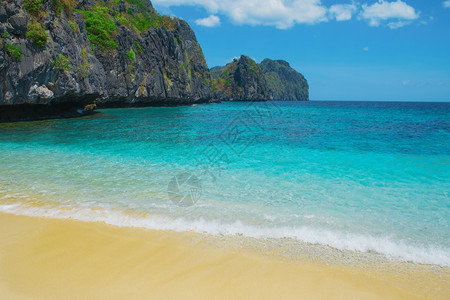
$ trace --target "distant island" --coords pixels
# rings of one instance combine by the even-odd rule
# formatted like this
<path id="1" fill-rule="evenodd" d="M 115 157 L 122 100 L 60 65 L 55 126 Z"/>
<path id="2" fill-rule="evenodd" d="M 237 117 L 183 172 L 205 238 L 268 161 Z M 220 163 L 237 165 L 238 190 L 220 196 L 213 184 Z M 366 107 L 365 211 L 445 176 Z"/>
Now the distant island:
<path id="1" fill-rule="evenodd" d="M 274 100 L 290 100 L 309 101 L 308 83 L 303 75 L 291 68 L 288 62 L 280 60 L 265 59 L 259 64 L 247 56 L 243 55 L 239 59 L 235 59 L 230 63 L 222 67 L 215 67 L 211 69 L 212 87 L 215 97 L 223 101 Z"/>
<path id="2" fill-rule="evenodd" d="M 96 0 L 79 1 L 46 0 L 1 1 L 0 10 L 0 121 L 8 121 L 79 116 L 95 108 L 176 105 L 210 102 L 216 100 L 225 101 L 248 100 L 308 100 L 308 85 L 305 78 L 290 67 L 287 62 L 266 59 L 259 65 L 245 55 L 224 67 L 217 67 L 209 70 L 201 48 L 192 29 L 184 20 L 157 14 L 150 1 L 142 0 L 100 1 Z"/>

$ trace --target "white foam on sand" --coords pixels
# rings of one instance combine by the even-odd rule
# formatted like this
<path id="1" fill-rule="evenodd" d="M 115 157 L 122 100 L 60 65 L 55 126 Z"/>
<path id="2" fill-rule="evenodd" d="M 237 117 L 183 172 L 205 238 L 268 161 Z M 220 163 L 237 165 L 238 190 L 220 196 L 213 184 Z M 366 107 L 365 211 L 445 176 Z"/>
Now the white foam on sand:
<path id="1" fill-rule="evenodd" d="M 239 235 L 260 239 L 271 238 L 277 239 L 290 238 L 304 243 L 326 245 L 339 250 L 345 250 L 365 252 L 372 251 L 383 255 L 389 259 L 411 262 L 421 264 L 429 264 L 450 267 L 450 250 L 436 245 L 426 245 L 422 247 L 413 246 L 401 241 L 394 241 L 386 237 L 377 237 L 352 233 L 347 233 L 304 226 L 294 227 L 258 227 L 246 224 L 240 221 L 225 223 L 218 220 L 206 220 L 202 218 L 194 220 L 188 220 L 184 218 L 172 218 L 167 216 L 131 214 L 121 210 L 101 207 L 49 207 L 41 206 L 37 207 L 19 203 L 12 204 L 0 204 L 0 212 L 21 215 L 78 220 L 88 222 L 103 222 L 107 224 L 122 227 L 133 227 L 160 230 L 171 230 L 179 232 L 193 231 L 201 234 L 234 236 Z"/>

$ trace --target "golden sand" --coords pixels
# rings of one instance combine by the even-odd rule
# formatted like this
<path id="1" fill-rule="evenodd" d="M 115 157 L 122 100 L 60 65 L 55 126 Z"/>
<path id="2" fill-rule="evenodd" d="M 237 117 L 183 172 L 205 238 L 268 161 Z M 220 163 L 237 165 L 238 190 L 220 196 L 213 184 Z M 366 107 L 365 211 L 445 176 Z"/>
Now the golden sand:
<path id="1" fill-rule="evenodd" d="M 215 247 L 204 240 L 194 241 L 193 234 L 187 233 L 183 234 L 171 232 L 109 226 L 102 223 L 87 223 L 71 220 L 18 216 L 0 213 L 0 299 L 195 299 L 440 299 L 450 299 L 448 277 L 442 278 L 442 274 L 429 274 L 418 272 L 407 279 L 380 272 L 368 272 L 361 268 L 330 265 L 300 261 L 287 261 L 275 256 L 235 248 Z M 436 277 L 441 282 L 436 285 Z"/>

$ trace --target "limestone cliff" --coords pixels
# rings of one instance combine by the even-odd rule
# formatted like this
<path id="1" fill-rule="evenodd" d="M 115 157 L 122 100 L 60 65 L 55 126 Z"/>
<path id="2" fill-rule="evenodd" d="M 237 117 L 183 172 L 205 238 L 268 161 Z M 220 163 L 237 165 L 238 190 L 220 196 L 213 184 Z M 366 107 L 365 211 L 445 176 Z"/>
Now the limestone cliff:
<path id="1" fill-rule="evenodd" d="M 88 103 L 96 102 L 99 107 L 180 104 L 207 101 L 211 96 L 210 74 L 201 49 L 192 30 L 184 20 L 159 15 L 148 0 L 109 0 L 104 1 L 90 0 L 77 1 L 71 0 L 3 0 L 0 5 L 0 118 L 15 115 L 19 119 L 23 108 L 17 109 L 20 105 L 28 108 L 37 106 L 44 116 L 46 108 L 57 115 L 58 105 L 64 110 L 78 110 Z"/>
<path id="2" fill-rule="evenodd" d="M 291 68 L 288 62 L 281 60 L 276 60 L 264 59 L 260 64 L 261 69 L 264 74 L 270 93 L 271 98 L 275 100 L 296 100 L 305 101 L 309 100 L 309 86 L 304 76 Z"/>
<path id="3" fill-rule="evenodd" d="M 309 100 L 309 86 L 304 76 L 290 67 L 289 63 L 281 60 L 275 60 L 265 59 L 259 65 L 247 56 L 241 56 L 241 58 L 237 59 L 223 67 L 215 67 L 210 70 L 213 81 L 213 91 L 216 98 L 225 101 L 241 101 L 264 100 L 294 100 L 305 101 Z"/>
<path id="4" fill-rule="evenodd" d="M 240 101 L 259 100 L 261 101 L 270 99 L 269 90 L 266 81 L 259 65 L 253 60 L 247 56 L 242 55 L 239 59 L 235 59 L 224 67 L 218 67 L 211 69 L 211 73 L 213 80 L 213 90 L 217 99 L 227 101 Z"/>

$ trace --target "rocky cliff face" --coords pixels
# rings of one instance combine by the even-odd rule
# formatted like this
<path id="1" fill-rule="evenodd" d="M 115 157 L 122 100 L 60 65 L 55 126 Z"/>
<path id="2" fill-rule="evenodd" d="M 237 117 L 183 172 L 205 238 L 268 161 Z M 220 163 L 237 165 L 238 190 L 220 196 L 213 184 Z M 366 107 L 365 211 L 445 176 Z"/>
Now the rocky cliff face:
<path id="1" fill-rule="evenodd" d="M 0 109 L 4 115 L 19 105 L 64 105 L 64 107 L 78 107 L 95 101 L 99 107 L 148 105 L 155 104 L 181 104 L 205 101 L 211 97 L 210 75 L 201 49 L 192 30 L 185 21 L 162 16 L 156 13 L 150 2 L 145 0 L 108 0 L 104 1 L 90 0 L 77 1 L 71 0 L 5 0 L 0 5 Z"/>
<path id="2" fill-rule="evenodd" d="M 309 101 L 309 87 L 307 82 L 303 75 L 291 68 L 288 62 L 281 60 L 275 60 L 265 59 L 261 62 L 260 66 L 266 80 L 270 93 L 271 98 L 275 100 L 292 100 Z"/>
<path id="3" fill-rule="evenodd" d="M 303 75 L 297 72 L 285 61 L 266 59 L 259 65 L 247 56 L 242 56 L 239 60 L 235 60 L 224 67 L 215 67 L 210 70 L 213 81 L 213 91 L 216 98 L 223 101 L 241 101 L 264 100 L 300 100 L 305 101 L 309 100 L 308 84 Z"/>
<path id="4" fill-rule="evenodd" d="M 239 59 L 236 59 L 232 62 L 224 67 L 218 67 L 211 69 L 211 72 L 213 80 L 213 90 L 216 98 L 225 101 L 243 101 L 268 100 L 270 97 L 266 81 L 259 65 L 247 56 L 242 55 Z"/>

